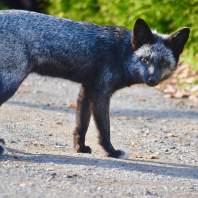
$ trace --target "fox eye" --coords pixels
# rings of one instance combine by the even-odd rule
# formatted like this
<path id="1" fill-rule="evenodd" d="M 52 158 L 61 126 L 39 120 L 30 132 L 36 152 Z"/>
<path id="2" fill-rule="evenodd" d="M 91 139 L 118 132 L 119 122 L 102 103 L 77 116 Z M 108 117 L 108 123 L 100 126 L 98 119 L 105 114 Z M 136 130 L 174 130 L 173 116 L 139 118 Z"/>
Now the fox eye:
<path id="1" fill-rule="evenodd" d="M 148 63 L 149 62 L 148 58 L 142 58 L 142 61 Z"/>
<path id="2" fill-rule="evenodd" d="M 168 63 L 164 61 L 162 64 L 165 65 L 169 64 Z"/>
<path id="3" fill-rule="evenodd" d="M 143 61 L 147 62 L 148 60 L 146 58 L 142 58 L 142 62 Z"/>

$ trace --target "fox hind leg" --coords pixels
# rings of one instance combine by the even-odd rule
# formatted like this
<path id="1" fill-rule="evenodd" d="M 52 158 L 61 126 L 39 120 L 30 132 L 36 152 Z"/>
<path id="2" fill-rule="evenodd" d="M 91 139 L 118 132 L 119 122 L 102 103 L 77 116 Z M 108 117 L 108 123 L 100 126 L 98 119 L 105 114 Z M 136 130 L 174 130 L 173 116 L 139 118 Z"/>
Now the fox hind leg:
<path id="1" fill-rule="evenodd" d="M 77 106 L 76 119 L 77 125 L 75 130 L 73 134 L 74 136 L 74 149 L 79 153 L 91 153 L 91 149 L 89 146 L 85 146 L 85 137 L 89 124 L 91 115 L 90 110 L 90 105 L 89 92 L 89 88 L 83 85 L 82 85 L 77 102 Z"/>

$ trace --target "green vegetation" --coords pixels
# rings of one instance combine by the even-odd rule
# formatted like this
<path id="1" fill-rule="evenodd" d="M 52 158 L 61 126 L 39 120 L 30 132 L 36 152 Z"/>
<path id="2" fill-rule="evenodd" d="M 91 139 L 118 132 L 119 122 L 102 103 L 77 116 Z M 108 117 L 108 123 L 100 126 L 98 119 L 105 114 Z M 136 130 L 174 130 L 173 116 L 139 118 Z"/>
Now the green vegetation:
<path id="1" fill-rule="evenodd" d="M 198 60 L 194 58 L 198 51 L 198 0 L 183 0 L 179 1 L 171 0 L 160 0 L 162 1 L 154 0 L 107 0 L 86 0 L 82 1 L 76 0 L 51 0 L 51 5 L 48 9 L 49 14 L 81 21 L 87 21 L 102 25 L 112 25 L 123 26 L 129 29 L 132 29 L 135 19 L 139 18 L 143 18 L 148 24 L 152 29 L 156 29 L 160 33 L 165 33 L 169 34 L 173 32 L 182 27 L 190 27 L 191 31 L 190 37 L 184 52 L 185 62 L 189 62 L 194 64 L 194 68 L 198 71 Z"/>
<path id="2" fill-rule="evenodd" d="M 0 8 L 1 10 L 5 10 L 9 8 L 3 3 L 5 2 L 0 1 Z"/>
<path id="3" fill-rule="evenodd" d="M 50 0 L 36 0 L 39 8 L 45 9 L 46 8 L 50 6 L 51 5 Z M 55 2 L 55 1 L 54 0 L 54 2 Z"/>

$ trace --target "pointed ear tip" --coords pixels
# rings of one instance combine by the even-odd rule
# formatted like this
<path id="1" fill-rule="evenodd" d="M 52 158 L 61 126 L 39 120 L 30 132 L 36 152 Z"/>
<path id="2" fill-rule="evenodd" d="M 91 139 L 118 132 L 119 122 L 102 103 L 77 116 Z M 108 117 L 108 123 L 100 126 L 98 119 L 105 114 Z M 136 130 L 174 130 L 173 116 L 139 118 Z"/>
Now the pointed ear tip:
<path id="1" fill-rule="evenodd" d="M 139 20 L 144 20 L 141 18 L 137 18 L 136 21 Z"/>
<path id="2" fill-rule="evenodd" d="M 183 27 L 182 30 L 188 32 L 186 33 L 190 33 L 190 28 L 188 27 Z"/>
<path id="3" fill-rule="evenodd" d="M 188 27 L 186 27 L 186 29 L 190 34 L 190 28 Z"/>
<path id="4" fill-rule="evenodd" d="M 138 17 L 135 21 L 135 23 L 138 22 L 145 22 L 143 19 L 139 18 Z"/>
<path id="5" fill-rule="evenodd" d="M 142 26 L 143 24 L 143 27 L 146 23 L 147 24 L 143 19 L 139 18 L 137 18 L 134 24 L 135 25 L 136 25 L 140 26 L 138 25 Z"/>

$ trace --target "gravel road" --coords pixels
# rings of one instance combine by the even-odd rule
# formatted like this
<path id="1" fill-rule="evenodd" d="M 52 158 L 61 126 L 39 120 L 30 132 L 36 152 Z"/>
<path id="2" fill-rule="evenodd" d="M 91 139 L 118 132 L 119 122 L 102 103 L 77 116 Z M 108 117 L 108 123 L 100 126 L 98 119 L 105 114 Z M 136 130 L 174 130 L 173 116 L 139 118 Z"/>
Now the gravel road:
<path id="1" fill-rule="evenodd" d="M 97 133 L 93 120 L 91 121 L 87 136 L 86 143 L 92 148 L 93 154 L 78 154 L 73 151 L 73 132 L 75 125 L 75 108 L 69 108 L 70 104 L 75 104 L 79 89 L 79 85 L 65 80 L 49 78 L 31 74 L 24 82 L 15 95 L 1 107 L 0 122 L 0 138 L 4 138 L 7 144 L 8 155 L 0 157 L 0 198 L 47 197 L 55 197 L 59 198 L 66 197 L 155 197 L 198 197 L 198 108 L 187 105 L 188 101 L 183 99 L 167 99 L 155 88 L 144 86 L 136 86 L 120 90 L 112 97 L 110 114 L 111 118 L 111 140 L 116 149 L 122 148 L 130 154 L 130 158 L 126 160 L 107 158 L 98 144 Z"/>

